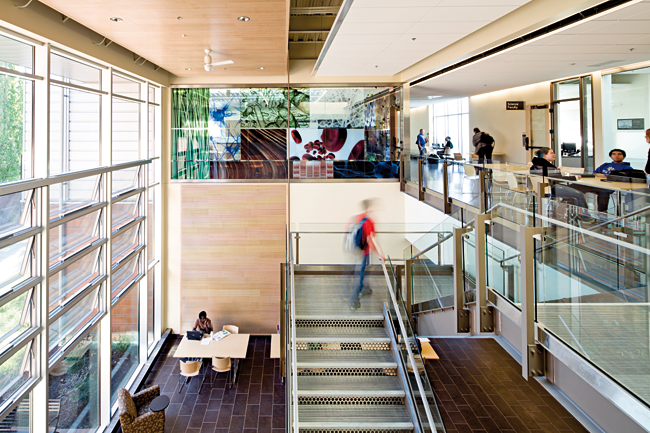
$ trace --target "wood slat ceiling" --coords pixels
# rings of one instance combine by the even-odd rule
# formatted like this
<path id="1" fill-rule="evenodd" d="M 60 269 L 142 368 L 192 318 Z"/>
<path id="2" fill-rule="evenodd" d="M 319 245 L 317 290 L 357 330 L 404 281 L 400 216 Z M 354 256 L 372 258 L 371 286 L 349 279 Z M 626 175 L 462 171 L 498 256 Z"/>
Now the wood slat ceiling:
<path id="1" fill-rule="evenodd" d="M 288 0 L 141 0 L 137 1 L 119 0 L 40 0 L 45 4 L 180 77 L 196 77 L 214 74 L 233 76 L 286 75 L 287 67 Z M 203 61 L 205 48 L 211 48 L 213 61 L 234 60 L 234 64 L 216 67 L 213 72 L 204 72 Z M 238 16 L 247 16 L 252 19 L 247 22 L 237 21 Z M 117 23 L 110 21 L 111 17 L 123 18 L 122 22 Z M 264 66 L 264 70 L 256 69 Z"/>

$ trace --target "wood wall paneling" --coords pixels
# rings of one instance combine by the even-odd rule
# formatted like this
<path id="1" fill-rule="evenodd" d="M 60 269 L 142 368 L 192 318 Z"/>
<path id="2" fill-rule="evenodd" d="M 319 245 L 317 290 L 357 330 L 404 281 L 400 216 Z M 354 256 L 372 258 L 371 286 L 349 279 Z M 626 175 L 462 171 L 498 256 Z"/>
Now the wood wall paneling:
<path id="1" fill-rule="evenodd" d="M 279 318 L 280 298 L 280 263 L 285 260 L 287 197 L 286 185 L 188 184 L 181 187 L 181 332 L 190 329 L 200 310 L 205 310 L 217 330 L 225 324 L 234 324 L 240 327 L 240 333 L 264 334 L 275 333 Z"/>

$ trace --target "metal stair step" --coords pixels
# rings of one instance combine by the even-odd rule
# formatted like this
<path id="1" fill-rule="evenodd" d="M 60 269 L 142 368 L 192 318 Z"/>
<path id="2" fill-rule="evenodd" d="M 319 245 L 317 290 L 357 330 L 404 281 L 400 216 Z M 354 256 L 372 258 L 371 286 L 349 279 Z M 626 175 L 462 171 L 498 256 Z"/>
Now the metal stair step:
<path id="1" fill-rule="evenodd" d="M 414 426 L 405 407 L 400 405 L 300 405 L 298 409 L 299 429 L 334 429 L 357 430 L 412 430 Z"/>
<path id="2" fill-rule="evenodd" d="M 299 376 L 297 379 L 299 397 L 404 397 L 405 393 L 397 376 Z"/>
<path id="3" fill-rule="evenodd" d="M 297 368 L 396 368 L 397 364 L 394 360 L 391 352 L 387 350 L 297 350 Z"/>
<path id="4" fill-rule="evenodd" d="M 304 327 L 296 329 L 296 342 L 302 342 L 315 343 L 319 342 L 324 343 L 349 342 L 382 343 L 389 343 L 390 339 L 387 335 L 384 328 L 368 327 Z"/>

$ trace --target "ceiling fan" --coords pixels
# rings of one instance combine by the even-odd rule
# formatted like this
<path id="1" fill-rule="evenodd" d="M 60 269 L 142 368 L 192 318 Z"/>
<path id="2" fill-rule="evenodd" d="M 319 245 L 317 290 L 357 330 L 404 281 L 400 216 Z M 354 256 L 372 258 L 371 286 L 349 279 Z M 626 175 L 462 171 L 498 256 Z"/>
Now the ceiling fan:
<path id="1" fill-rule="evenodd" d="M 213 63 L 212 62 L 212 57 L 210 56 L 211 50 L 212 49 L 205 49 L 206 56 L 204 58 L 205 65 L 204 66 L 205 71 L 209 71 L 208 72 L 213 70 L 213 66 L 217 66 L 235 63 L 231 60 L 229 60 Z"/>

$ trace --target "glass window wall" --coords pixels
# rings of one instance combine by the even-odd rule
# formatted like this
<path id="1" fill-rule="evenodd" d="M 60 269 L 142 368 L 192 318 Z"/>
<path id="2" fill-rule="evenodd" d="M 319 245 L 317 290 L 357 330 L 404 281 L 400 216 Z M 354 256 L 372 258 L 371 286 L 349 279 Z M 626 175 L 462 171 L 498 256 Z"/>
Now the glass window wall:
<path id="1" fill-rule="evenodd" d="M 117 395 L 117 390 L 125 386 L 138 366 L 139 360 L 139 288 L 135 287 L 121 298 L 119 302 L 113 306 L 111 314 L 112 318 L 111 323 L 111 403 L 115 402 Z"/>

